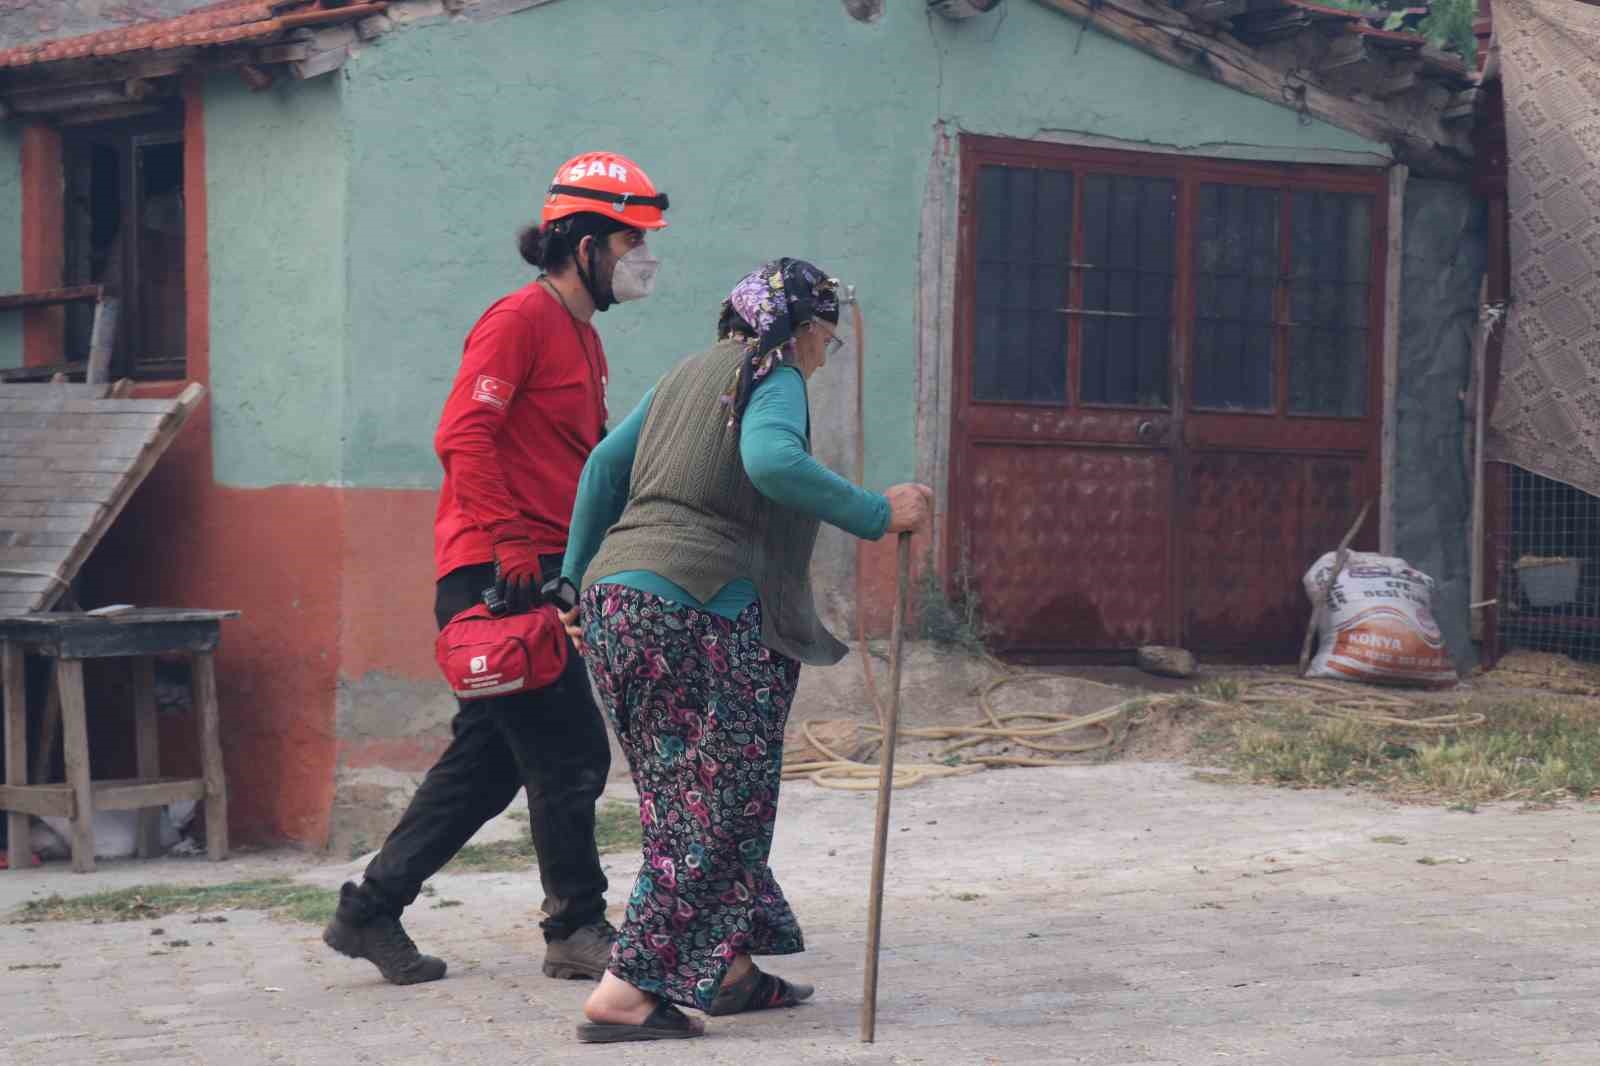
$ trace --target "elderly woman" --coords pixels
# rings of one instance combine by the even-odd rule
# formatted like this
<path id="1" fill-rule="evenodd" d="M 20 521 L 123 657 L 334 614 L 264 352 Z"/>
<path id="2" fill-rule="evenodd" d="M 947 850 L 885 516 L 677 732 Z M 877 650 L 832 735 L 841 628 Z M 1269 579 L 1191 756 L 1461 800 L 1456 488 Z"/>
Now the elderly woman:
<path id="1" fill-rule="evenodd" d="M 669 372 L 592 454 L 581 480 L 563 575 L 584 587 L 577 618 L 600 699 L 627 757 L 640 800 L 644 859 L 605 976 L 588 1001 L 578 1037 L 590 1042 L 687 1038 L 704 1032 L 678 1005 L 717 1015 L 796 1005 L 813 991 L 759 970 L 750 957 L 803 951 L 800 927 L 768 865 L 780 784 L 784 728 L 802 664 L 833 665 L 847 652 L 815 614 L 808 574 L 819 521 L 867 539 L 914 529 L 927 519 L 932 492 L 922 485 L 898 485 L 879 496 L 834 475 L 810 455 L 807 382 L 837 346 L 838 284 L 807 262 L 781 258 L 745 277 L 722 306 L 717 344 Z"/>

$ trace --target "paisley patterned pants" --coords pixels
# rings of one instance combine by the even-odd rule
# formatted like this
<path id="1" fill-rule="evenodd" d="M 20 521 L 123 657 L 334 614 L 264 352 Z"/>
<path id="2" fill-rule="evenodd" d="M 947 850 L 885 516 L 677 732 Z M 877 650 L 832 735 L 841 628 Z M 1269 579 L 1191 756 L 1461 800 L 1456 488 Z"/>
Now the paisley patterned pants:
<path id="1" fill-rule="evenodd" d="M 735 622 L 627 587 L 600 583 L 584 593 L 583 614 L 588 663 L 605 712 L 620 741 L 640 797 L 644 858 L 612 953 L 610 972 L 644 991 L 685 1007 L 704 1009 L 714 997 L 734 956 L 794 954 L 804 949 L 801 930 L 768 865 L 781 778 L 783 733 L 799 676 L 800 664 L 762 645 L 760 606 L 753 603 Z"/>

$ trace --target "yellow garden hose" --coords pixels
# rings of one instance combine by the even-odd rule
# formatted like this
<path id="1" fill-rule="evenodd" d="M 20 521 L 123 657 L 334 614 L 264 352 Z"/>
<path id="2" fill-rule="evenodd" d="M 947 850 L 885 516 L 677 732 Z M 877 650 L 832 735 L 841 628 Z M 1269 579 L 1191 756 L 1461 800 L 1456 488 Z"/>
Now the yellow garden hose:
<path id="1" fill-rule="evenodd" d="M 1473 727 L 1485 722 L 1483 714 L 1454 712 L 1416 715 L 1426 704 L 1404 695 L 1320 681 L 1291 678 L 1260 678 L 1242 683 L 1235 699 L 1221 700 L 1192 693 L 1140 694 L 1097 711 L 1079 714 L 1032 711 L 997 714 L 992 703 L 993 694 L 1006 686 L 1039 680 L 1069 681 L 1119 691 L 1118 687 L 1068 675 L 1014 672 L 991 657 L 987 660 L 999 675 L 988 680 L 978 695 L 981 720 L 964 725 L 899 728 L 900 737 L 954 742 L 935 753 L 940 760 L 985 742 L 1000 741 L 1041 753 L 1037 755 L 976 755 L 959 764 L 896 764 L 893 786 L 903 789 L 927 780 L 973 773 L 991 767 L 1015 766 L 1034 767 L 1076 765 L 1062 756 L 1078 755 L 1110 747 L 1116 738 L 1111 723 L 1122 716 L 1184 705 L 1224 709 L 1241 706 L 1250 711 L 1287 710 L 1372 725 L 1441 732 Z M 812 721 L 800 722 L 800 735 L 825 758 L 785 765 L 784 778 L 805 778 L 822 787 L 850 791 L 874 791 L 879 779 L 878 765 L 842 756 L 816 735 Z M 881 720 L 881 704 L 863 643 L 863 669 L 869 693 Z M 1098 730 L 1098 735 L 1079 741 L 1049 739 L 1088 729 Z M 881 739 L 881 728 L 867 723 L 861 731 Z"/>

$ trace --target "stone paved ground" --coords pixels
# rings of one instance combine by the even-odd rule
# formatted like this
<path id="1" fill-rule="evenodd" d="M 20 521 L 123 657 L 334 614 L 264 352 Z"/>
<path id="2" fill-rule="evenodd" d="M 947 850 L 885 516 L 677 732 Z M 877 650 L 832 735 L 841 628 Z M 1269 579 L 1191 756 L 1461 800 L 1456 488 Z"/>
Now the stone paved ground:
<path id="1" fill-rule="evenodd" d="M 811 951 L 775 969 L 819 984 L 817 1001 L 793 1013 L 711 1021 L 712 1036 L 697 1043 L 586 1048 L 571 1037 L 586 986 L 541 978 L 533 883 L 525 874 L 445 875 L 407 921 L 418 941 L 452 961 L 448 980 L 410 989 L 385 986 L 367 966 L 328 955 L 313 929 L 234 911 L 225 924 L 196 925 L 190 917 L 105 925 L 0 926 L 0 1063 L 120 1064 L 473 1066 L 520 1063 L 1092 1063 L 1098 1066 L 1223 1063 L 1600 1064 L 1600 948 L 1593 937 L 1600 819 L 1590 807 L 1525 813 L 1509 806 L 1468 813 L 1392 805 L 1366 796 L 1251 788 L 1198 781 L 1187 768 L 1155 764 L 1116 765 L 995 773 L 919 786 L 897 796 L 878 1044 L 856 1043 L 872 797 L 798 787 L 786 792 L 775 865 L 807 929 Z M 56 872 L 0 873 L 0 908 L 41 892 L 94 890 L 116 884 L 279 874 L 298 860 L 272 855 L 225 863 L 110 864 L 92 878 Z M 630 861 L 613 856 L 613 899 L 626 895 Z M 304 877 L 331 886 L 350 868 L 309 869 Z M 10 968 L 59 961 L 59 970 Z M 176 936 L 192 946 L 163 949 Z"/>

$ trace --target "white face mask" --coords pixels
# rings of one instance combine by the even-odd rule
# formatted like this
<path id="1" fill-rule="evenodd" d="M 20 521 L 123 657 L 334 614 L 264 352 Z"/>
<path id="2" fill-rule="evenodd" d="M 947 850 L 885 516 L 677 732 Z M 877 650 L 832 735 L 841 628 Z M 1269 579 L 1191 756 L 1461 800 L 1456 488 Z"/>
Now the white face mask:
<path id="1" fill-rule="evenodd" d="M 651 256 L 646 245 L 640 243 L 617 260 L 613 270 L 611 287 L 613 299 L 618 303 L 641 299 L 650 295 L 660 261 Z"/>

